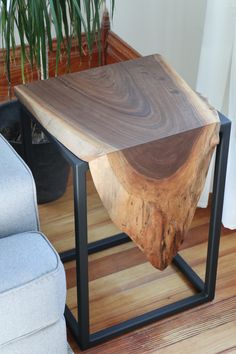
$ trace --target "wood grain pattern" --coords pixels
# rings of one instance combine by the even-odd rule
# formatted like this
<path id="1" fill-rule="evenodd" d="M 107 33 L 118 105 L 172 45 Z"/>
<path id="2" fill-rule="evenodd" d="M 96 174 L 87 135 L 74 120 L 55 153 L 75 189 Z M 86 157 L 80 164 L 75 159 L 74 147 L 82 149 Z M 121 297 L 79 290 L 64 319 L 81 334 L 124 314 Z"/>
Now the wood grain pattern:
<path id="1" fill-rule="evenodd" d="M 25 105 L 50 132 L 82 160 L 89 161 L 106 154 L 158 140 L 207 125 L 218 122 L 217 114 L 207 106 L 165 62 L 159 55 L 155 55 L 131 61 L 123 62 L 78 73 L 69 74 L 63 76 L 16 87 L 15 93 Z"/>
<path id="2" fill-rule="evenodd" d="M 235 261 L 236 249 L 236 232 L 223 228 L 219 259 L 219 268 L 215 301 L 144 327 L 86 351 L 89 354 L 155 354 L 160 352 L 180 354 L 184 353 L 199 354 L 210 354 L 236 353 L 236 331 L 236 265 Z M 105 327 L 107 323 L 112 324 L 118 323 L 120 318 L 129 319 L 134 314 L 139 315 L 147 309 L 155 309 L 159 303 L 166 303 L 177 297 L 184 297 L 187 292 L 191 293 L 191 288 L 175 271 L 174 267 L 168 267 L 163 273 L 151 267 L 133 242 L 89 256 L 90 291 L 92 304 L 91 323 L 94 330 Z M 41 227 L 57 249 L 63 251 L 73 246 L 73 189 L 70 181 L 65 195 L 57 201 L 39 206 L 40 212 Z M 204 269 L 208 232 L 210 208 L 206 209 L 197 209 L 185 242 L 182 246 L 181 254 L 202 277 L 204 273 Z M 89 238 L 90 242 L 112 234 L 118 231 L 109 218 L 97 194 L 90 176 L 88 176 L 87 184 L 88 194 Z M 65 265 L 67 278 L 68 296 L 72 310 L 76 312 L 75 279 L 75 262 L 71 262 Z M 70 345 L 76 354 L 82 353 L 68 331 Z M 135 302 L 136 310 L 133 305 Z"/>
<path id="3" fill-rule="evenodd" d="M 75 154 L 83 160 L 88 161 L 96 188 L 111 218 L 119 228 L 131 237 L 155 267 L 163 269 L 170 263 L 180 246 L 192 220 L 199 197 L 203 188 L 207 171 L 213 151 L 219 140 L 219 122 L 217 114 L 207 103 L 197 96 L 166 62 L 158 54 L 147 57 L 98 68 L 80 73 L 70 74 L 43 82 L 38 82 L 16 88 L 16 94 L 21 101 L 36 117 L 46 129 Z"/>

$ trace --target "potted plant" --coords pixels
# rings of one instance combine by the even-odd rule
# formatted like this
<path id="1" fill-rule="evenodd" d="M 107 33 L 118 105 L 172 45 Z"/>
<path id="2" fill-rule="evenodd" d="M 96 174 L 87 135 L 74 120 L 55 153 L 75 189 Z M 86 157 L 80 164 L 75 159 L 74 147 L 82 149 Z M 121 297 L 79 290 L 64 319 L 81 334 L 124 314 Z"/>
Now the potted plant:
<path id="1" fill-rule="evenodd" d="M 22 83 L 26 83 L 28 79 L 25 70 L 26 64 L 32 71 L 37 72 L 37 79 L 42 80 L 49 78 L 49 57 L 55 50 L 55 75 L 57 75 L 60 61 L 62 55 L 67 58 L 67 67 L 70 71 L 71 50 L 73 41 L 77 40 L 78 56 L 78 66 L 83 55 L 87 56 L 88 63 L 90 63 L 95 49 L 99 54 L 98 66 L 101 62 L 101 20 L 102 10 L 105 5 L 106 0 L 0 0 L 0 38 L 2 45 L 2 53 L 8 85 L 9 98 L 12 99 L 12 77 L 11 72 L 14 65 L 14 59 L 16 51 L 20 52 Z M 32 143 L 33 154 L 35 158 L 33 172 L 35 178 L 38 198 L 39 203 L 55 200 L 65 192 L 69 168 L 63 157 L 48 141 L 44 135 L 37 127 L 33 126 Z M 18 152 L 24 157 L 21 142 L 20 116 L 22 112 L 16 99 L 0 105 L 0 131 L 11 143 Z M 114 0 L 111 0 L 112 12 L 114 9 Z M 20 46 L 16 45 L 18 39 Z"/>
<path id="2" fill-rule="evenodd" d="M 53 144 L 50 143 L 40 129 L 33 123 L 32 128 L 33 145 L 32 143 L 33 157 L 34 157 L 33 166 L 30 166 L 35 179 L 37 191 L 37 199 L 39 204 L 49 202 L 57 199 L 64 194 L 66 188 L 69 170 L 69 165 Z M 24 153 L 22 141 L 21 126 L 21 116 L 22 112 L 20 104 L 17 100 L 11 100 L 0 105 L 0 133 L 6 138 L 21 157 L 24 158 Z"/>

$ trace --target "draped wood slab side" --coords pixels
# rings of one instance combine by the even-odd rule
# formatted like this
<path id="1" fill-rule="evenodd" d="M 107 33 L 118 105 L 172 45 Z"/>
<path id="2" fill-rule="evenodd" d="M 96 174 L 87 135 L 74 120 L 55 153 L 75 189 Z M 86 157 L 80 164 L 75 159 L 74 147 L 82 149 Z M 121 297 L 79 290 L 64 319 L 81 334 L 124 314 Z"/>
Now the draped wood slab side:
<path id="1" fill-rule="evenodd" d="M 219 121 L 217 113 L 191 89 L 158 54 L 134 60 L 120 63 L 31 84 L 17 87 L 16 94 L 21 101 L 50 133 L 82 160 L 88 161 L 96 188 L 105 206 L 116 225 L 133 239 L 155 267 L 163 269 L 169 264 L 179 248 L 189 227 L 202 191 L 213 150 L 219 141 Z"/>
<path id="2" fill-rule="evenodd" d="M 144 253 L 153 266 L 161 270 L 171 263 L 172 259 L 177 253 L 191 224 L 204 184 L 213 150 L 218 142 L 218 126 L 210 125 L 203 128 L 199 128 L 189 134 L 183 132 L 178 139 L 180 144 L 179 148 L 175 143 L 175 137 L 171 137 L 168 142 L 163 142 L 163 148 L 167 148 L 163 155 L 162 145 L 160 141 L 129 149 L 124 151 L 112 153 L 101 157 L 90 162 L 90 168 L 96 188 L 112 220 L 123 232 L 127 233 Z M 187 138 L 193 138 L 193 145 Z"/>

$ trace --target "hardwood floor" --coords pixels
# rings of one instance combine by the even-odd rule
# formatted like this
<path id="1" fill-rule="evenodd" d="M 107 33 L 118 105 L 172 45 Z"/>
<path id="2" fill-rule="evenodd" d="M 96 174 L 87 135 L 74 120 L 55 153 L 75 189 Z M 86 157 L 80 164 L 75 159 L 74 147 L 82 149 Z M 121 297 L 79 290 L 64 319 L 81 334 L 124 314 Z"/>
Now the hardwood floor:
<path id="1" fill-rule="evenodd" d="M 171 353 L 180 354 L 236 353 L 236 233 L 223 228 L 221 242 L 216 297 L 214 301 L 172 317 L 142 328 L 84 352 L 86 353 L 119 354 Z M 132 242 L 90 256 L 89 271 L 90 280 L 91 330 L 96 331 L 137 315 L 185 297 L 193 292 L 187 281 L 171 265 L 163 273 L 157 270 L 147 263 L 143 255 Z M 41 228 L 59 252 L 72 247 L 74 243 L 73 232 L 73 219 L 72 186 L 70 177 L 66 194 L 57 201 L 40 206 Z M 208 231 L 209 209 L 197 209 L 192 226 L 181 251 L 183 256 L 200 275 L 204 276 L 204 264 L 206 252 L 206 243 Z M 102 205 L 93 185 L 91 178 L 88 176 L 88 210 L 89 240 L 95 240 L 119 232 L 112 223 Z M 74 261 L 65 265 L 67 277 L 68 294 L 67 301 L 70 308 L 76 311 L 75 284 L 75 270 Z M 81 352 L 68 332 L 70 343 L 75 353 Z"/>

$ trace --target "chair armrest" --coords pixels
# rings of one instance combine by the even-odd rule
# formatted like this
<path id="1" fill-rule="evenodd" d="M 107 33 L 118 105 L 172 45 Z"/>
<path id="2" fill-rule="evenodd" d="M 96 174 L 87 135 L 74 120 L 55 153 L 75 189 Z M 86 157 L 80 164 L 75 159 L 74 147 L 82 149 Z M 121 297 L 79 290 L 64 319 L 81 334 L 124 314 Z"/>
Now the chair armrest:
<path id="1" fill-rule="evenodd" d="M 24 162 L 6 140 L 0 134 L 0 238 L 17 233 L 29 231 L 35 231 L 39 229 L 39 225 L 38 212 L 36 198 L 36 192 L 34 180 L 30 170 Z"/>

